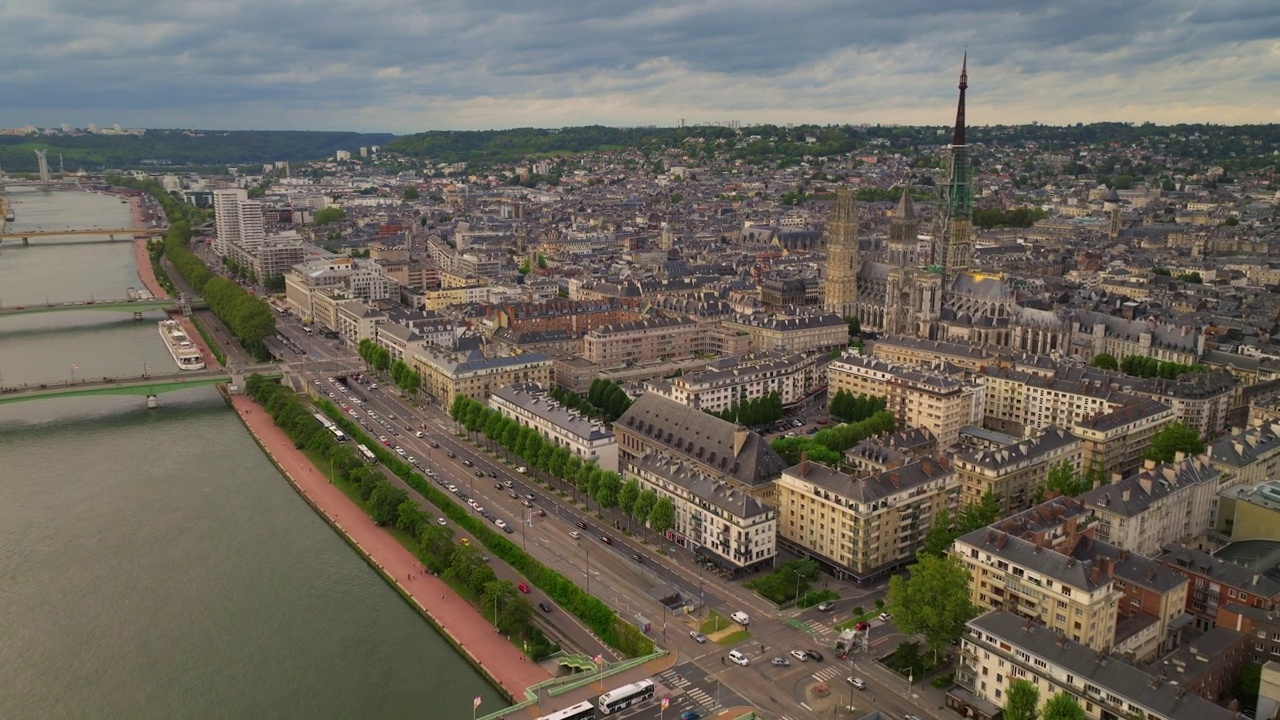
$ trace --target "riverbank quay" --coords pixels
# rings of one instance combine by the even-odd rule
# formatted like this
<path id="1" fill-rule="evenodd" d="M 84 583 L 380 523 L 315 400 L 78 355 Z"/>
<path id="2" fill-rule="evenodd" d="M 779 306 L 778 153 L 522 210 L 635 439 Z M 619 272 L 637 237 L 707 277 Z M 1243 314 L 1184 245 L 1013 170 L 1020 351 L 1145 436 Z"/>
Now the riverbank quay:
<path id="1" fill-rule="evenodd" d="M 168 293 L 159 282 L 155 274 L 148 247 L 149 239 L 144 237 L 140 237 L 133 240 L 135 259 L 139 277 L 145 288 L 157 298 L 168 298 Z M 132 196 L 127 198 L 131 206 L 132 222 L 133 228 L 141 230 L 146 228 L 146 223 L 143 218 L 143 211 L 138 197 Z"/>
<path id="2" fill-rule="evenodd" d="M 351 545 L 466 658 L 504 694 L 506 700 L 514 702 L 524 698 L 526 688 L 550 679 L 551 674 L 493 631 L 492 625 L 444 582 L 426 572 L 414 556 L 392 536 L 374 524 L 367 514 L 329 481 L 273 422 L 269 413 L 246 396 L 226 395 L 229 402 L 266 455 L 307 502 Z"/>

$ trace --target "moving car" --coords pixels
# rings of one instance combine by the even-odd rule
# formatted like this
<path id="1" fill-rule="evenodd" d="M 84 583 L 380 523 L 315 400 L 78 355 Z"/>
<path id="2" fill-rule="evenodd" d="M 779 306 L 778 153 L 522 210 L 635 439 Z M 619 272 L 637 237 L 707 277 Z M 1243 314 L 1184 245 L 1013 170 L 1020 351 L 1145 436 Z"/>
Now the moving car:
<path id="1" fill-rule="evenodd" d="M 605 535 L 601 535 L 601 541 L 607 545 L 611 545 L 612 544 L 612 540 L 609 536 Z"/>
<path id="2" fill-rule="evenodd" d="M 746 627 L 750 624 L 750 618 L 745 612 L 737 611 L 731 615 L 731 619 L 735 622 Z"/>
<path id="3" fill-rule="evenodd" d="M 879 614 L 877 619 L 883 622 L 888 622 L 892 618 L 891 613 L 883 612 Z"/>
<path id="4" fill-rule="evenodd" d="M 526 594 L 530 592 L 530 588 L 528 584 L 522 581 L 523 582 L 518 583 L 517 587 L 519 591 Z"/>
<path id="5" fill-rule="evenodd" d="M 440 517 L 437 519 L 437 523 L 441 526 L 446 526 L 447 522 L 445 518 L 444 517 Z"/>
<path id="6" fill-rule="evenodd" d="M 581 535 L 578 531 L 571 531 L 570 533 L 570 537 L 574 539 L 578 539 L 582 536 Z"/>
<path id="7" fill-rule="evenodd" d="M 847 681 L 850 685 L 859 690 L 866 690 L 866 683 L 862 679 L 850 676 L 852 677 L 847 677 Z"/>
<path id="8" fill-rule="evenodd" d="M 742 653 L 736 650 L 731 650 L 728 654 L 729 659 L 736 664 L 742 666 L 749 666 L 749 659 Z"/>
<path id="9" fill-rule="evenodd" d="M 680 716 L 680 720 L 698 720 L 701 718 L 701 714 L 696 710 L 690 709 L 682 712 Z"/>
<path id="10" fill-rule="evenodd" d="M 771 664 L 776 667 L 789 667 L 791 663 L 787 658 L 781 657 L 776 657 L 771 660 Z"/>
<path id="11" fill-rule="evenodd" d="M 700 644 L 704 644 L 707 639 L 703 634 L 697 631 L 690 631 L 690 637 Z"/>
<path id="12" fill-rule="evenodd" d="M 552 613 L 552 607 L 548 603 L 544 602 L 539 602 L 538 607 L 545 613 Z"/>
<path id="13" fill-rule="evenodd" d="M 790 655 L 798 660 L 798 661 L 803 662 L 807 661 L 808 657 L 805 651 L 797 649 L 790 651 Z"/>
<path id="14" fill-rule="evenodd" d="M 804 651 L 807 656 L 812 660 L 820 662 L 824 660 L 823 655 L 819 651 L 812 649 L 808 649 Z"/>
<path id="15" fill-rule="evenodd" d="M 827 601 L 828 602 L 823 602 L 817 605 L 817 610 L 821 612 L 828 612 L 834 609 L 835 606 L 833 602 Z"/>

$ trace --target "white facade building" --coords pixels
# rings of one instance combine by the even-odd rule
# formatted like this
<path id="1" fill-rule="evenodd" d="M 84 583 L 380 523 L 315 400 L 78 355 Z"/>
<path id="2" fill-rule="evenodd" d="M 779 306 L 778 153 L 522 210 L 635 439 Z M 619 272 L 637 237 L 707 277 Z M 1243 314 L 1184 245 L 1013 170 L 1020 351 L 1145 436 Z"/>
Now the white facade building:
<path id="1" fill-rule="evenodd" d="M 618 453 L 617 440 L 613 433 L 605 430 L 601 422 L 583 416 L 579 413 L 563 406 L 550 396 L 542 386 L 532 383 L 511 385 L 492 390 L 488 402 L 489 406 L 523 426 L 533 428 L 552 445 L 565 448 L 585 463 L 593 463 L 605 470 L 618 472 Z"/>

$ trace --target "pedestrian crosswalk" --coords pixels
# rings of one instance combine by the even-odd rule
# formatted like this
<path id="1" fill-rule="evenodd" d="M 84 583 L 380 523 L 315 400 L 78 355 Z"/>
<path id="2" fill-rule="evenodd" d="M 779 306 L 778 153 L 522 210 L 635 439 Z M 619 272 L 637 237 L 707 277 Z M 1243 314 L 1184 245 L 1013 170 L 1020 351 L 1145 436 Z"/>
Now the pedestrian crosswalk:
<path id="1" fill-rule="evenodd" d="M 832 632 L 831 626 L 821 620 L 810 620 L 804 623 L 808 630 L 810 632 L 816 635 L 825 635 Z"/>
<path id="2" fill-rule="evenodd" d="M 828 682 L 838 677 L 847 669 L 839 665 L 832 665 L 813 673 L 812 677 L 821 682 Z"/>
<path id="3" fill-rule="evenodd" d="M 705 714 L 712 715 L 718 712 L 723 708 L 717 698 L 702 688 L 694 686 L 692 682 L 673 669 L 662 671 L 658 676 L 663 684 L 675 694 L 677 690 L 681 691 L 691 700 L 705 710 Z"/>

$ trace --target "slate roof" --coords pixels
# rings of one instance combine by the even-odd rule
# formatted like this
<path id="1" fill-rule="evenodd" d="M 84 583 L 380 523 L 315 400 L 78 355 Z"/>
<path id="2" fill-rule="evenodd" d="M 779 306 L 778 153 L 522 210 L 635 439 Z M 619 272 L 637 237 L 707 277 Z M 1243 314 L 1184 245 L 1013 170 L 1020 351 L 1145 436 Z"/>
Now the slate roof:
<path id="1" fill-rule="evenodd" d="M 750 487 L 759 487 L 773 482 L 785 468 L 785 462 L 758 433 L 743 429 L 742 447 L 735 453 L 735 434 L 739 429 L 732 423 L 653 393 L 643 393 L 614 424 L 616 430 L 621 427 L 643 436 L 664 447 L 678 457 L 686 457 L 698 464 L 734 478 Z"/>
<path id="2" fill-rule="evenodd" d="M 1216 483 L 1220 473 L 1201 456 L 1186 459 L 1179 463 L 1161 463 L 1152 468 L 1144 467 L 1139 473 L 1114 483 L 1101 485 L 1085 493 L 1081 498 L 1089 506 L 1109 513 L 1126 517 L 1134 517 L 1149 510 L 1154 503 L 1196 484 Z"/>
<path id="3" fill-rule="evenodd" d="M 750 518 L 773 511 L 773 507 L 762 503 L 750 495 L 712 478 L 699 470 L 698 466 L 651 453 L 629 463 L 665 479 L 713 505 L 729 512 L 739 518 Z"/>
<path id="4" fill-rule="evenodd" d="M 1080 681 L 1089 683 L 1166 718 L 1177 720 L 1233 720 L 1233 713 L 1175 685 L 1157 680 L 1141 670 L 1121 660 L 1098 652 L 1082 644 L 1061 636 L 1042 626 L 1009 612 L 992 611 L 970 621 L 970 626 L 1068 671 Z"/>
<path id="5" fill-rule="evenodd" d="M 854 477 L 816 462 L 805 461 L 786 469 L 787 474 L 826 489 L 839 496 L 861 503 L 870 504 L 906 490 L 948 476 L 954 472 L 950 464 L 942 460 L 925 458 L 894 468 L 859 478 Z"/>
<path id="6" fill-rule="evenodd" d="M 993 528 L 982 528 L 962 536 L 957 540 L 977 548 L 982 553 L 989 553 L 1012 564 L 1016 564 L 1070 586 L 1090 592 L 1110 584 L 1113 578 L 1104 572 L 1092 561 L 1081 561 L 1076 558 L 1040 546 L 1035 543 Z"/>

